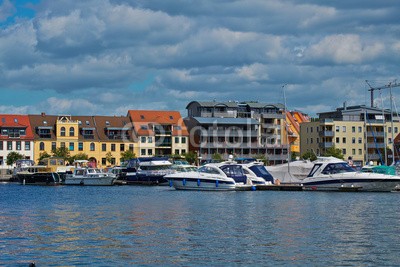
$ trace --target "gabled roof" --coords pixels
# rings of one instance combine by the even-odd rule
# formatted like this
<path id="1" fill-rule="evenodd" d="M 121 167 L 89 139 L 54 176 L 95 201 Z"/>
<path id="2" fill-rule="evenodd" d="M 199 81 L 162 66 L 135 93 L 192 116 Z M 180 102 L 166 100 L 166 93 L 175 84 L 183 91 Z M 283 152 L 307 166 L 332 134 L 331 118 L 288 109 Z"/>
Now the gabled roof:
<path id="1" fill-rule="evenodd" d="M 129 110 L 128 115 L 134 125 L 134 129 L 138 135 L 153 135 L 152 129 L 150 129 L 149 124 L 172 125 L 173 129 L 172 135 L 183 135 L 187 136 L 188 132 L 183 120 L 179 111 L 165 111 L 143 110 Z M 142 125 L 147 127 L 149 129 L 142 129 Z"/>
<path id="2" fill-rule="evenodd" d="M 107 133 L 108 130 L 117 130 L 124 131 L 129 134 L 130 137 L 131 135 L 132 130 L 131 132 L 132 126 L 129 117 L 125 116 L 93 116 L 93 119 L 98 131 L 99 139 L 102 140 L 109 140 Z"/>
<path id="3" fill-rule="evenodd" d="M 1 114 L 0 117 L 0 127 L 3 128 L 16 128 L 25 129 L 26 133 L 26 136 L 22 136 L 18 139 L 24 140 L 33 139 L 33 134 L 31 125 L 29 119 L 28 115 L 21 115 L 5 114 Z M 0 135 L 1 140 L 9 139 L 8 136 L 2 136 Z"/>

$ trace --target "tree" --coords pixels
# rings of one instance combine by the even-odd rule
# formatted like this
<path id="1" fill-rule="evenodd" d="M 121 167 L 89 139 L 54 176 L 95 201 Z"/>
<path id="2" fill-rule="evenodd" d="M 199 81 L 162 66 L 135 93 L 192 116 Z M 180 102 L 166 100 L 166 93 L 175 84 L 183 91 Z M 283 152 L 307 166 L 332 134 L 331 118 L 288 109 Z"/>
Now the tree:
<path id="1" fill-rule="evenodd" d="M 67 159 L 70 164 L 71 164 L 76 160 L 88 160 L 89 156 L 85 153 L 82 152 L 77 154 L 73 156 L 72 156 Z"/>
<path id="2" fill-rule="evenodd" d="M 263 154 L 257 154 L 254 158 L 258 160 L 259 160 L 264 163 L 265 166 L 269 165 L 268 164 L 268 158 Z"/>
<path id="3" fill-rule="evenodd" d="M 62 158 L 66 161 L 68 160 L 70 156 L 70 152 L 69 152 L 68 148 L 64 147 L 59 147 L 57 148 L 52 150 L 52 154 L 54 154 L 51 156 Z"/>
<path id="4" fill-rule="evenodd" d="M 127 150 L 123 152 L 121 152 L 121 161 L 123 161 L 124 162 L 136 157 L 135 153 L 131 150 Z"/>
<path id="5" fill-rule="evenodd" d="M 112 163 L 113 156 L 111 152 L 110 151 L 106 153 L 106 160 L 109 164 L 113 164 Z"/>
<path id="6" fill-rule="evenodd" d="M 38 162 L 39 162 L 45 158 L 48 158 L 52 156 L 45 151 L 42 152 L 39 154 Z"/>
<path id="7" fill-rule="evenodd" d="M 25 156 L 17 152 L 11 151 L 13 152 L 8 153 L 6 163 L 8 165 L 13 165 L 16 161 L 20 159 L 24 159 L 25 157 Z"/>
<path id="8" fill-rule="evenodd" d="M 217 153 L 214 153 L 212 156 L 212 158 L 213 160 L 217 160 L 218 161 L 223 159 L 221 154 Z"/>
<path id="9" fill-rule="evenodd" d="M 193 151 L 189 152 L 185 154 L 184 153 L 185 160 L 191 164 L 195 164 L 197 159 L 197 153 L 195 152 L 191 152 Z"/>
<path id="10" fill-rule="evenodd" d="M 341 149 L 337 148 L 334 147 L 336 146 L 331 146 L 333 147 L 328 148 L 324 154 L 322 155 L 328 157 L 330 156 L 335 157 L 339 159 L 344 159 L 344 155 L 342 153 Z"/>
<path id="11" fill-rule="evenodd" d="M 308 160 L 313 161 L 317 159 L 317 157 L 314 152 L 310 151 L 308 151 L 304 153 L 301 157 L 301 159 L 306 160 Z"/>

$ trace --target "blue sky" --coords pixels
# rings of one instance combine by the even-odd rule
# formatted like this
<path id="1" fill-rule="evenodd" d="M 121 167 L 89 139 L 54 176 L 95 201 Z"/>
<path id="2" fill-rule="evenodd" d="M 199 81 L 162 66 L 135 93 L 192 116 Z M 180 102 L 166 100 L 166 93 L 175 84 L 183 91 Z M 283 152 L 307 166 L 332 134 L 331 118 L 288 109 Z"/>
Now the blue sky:
<path id="1" fill-rule="evenodd" d="M 36 113 L 84 115 L 125 115 L 128 109 L 151 109 L 178 110 L 186 117 L 185 105 L 194 100 L 204 101 L 253 100 L 270 103 L 283 103 L 282 85 L 286 84 L 285 91 L 288 108 L 300 110 L 311 115 L 335 109 L 346 101 L 347 105 L 370 104 L 367 81 L 373 86 L 383 86 L 400 78 L 400 25 L 398 17 L 400 2 L 385 0 L 324 1 L 276 0 L 195 0 L 87 0 L 83 1 L 51 0 L 32 1 L 0 0 L 0 113 Z M 389 107 L 388 90 L 376 94 L 376 105 Z M 393 90 L 396 108 L 400 91 L 399 87 Z"/>

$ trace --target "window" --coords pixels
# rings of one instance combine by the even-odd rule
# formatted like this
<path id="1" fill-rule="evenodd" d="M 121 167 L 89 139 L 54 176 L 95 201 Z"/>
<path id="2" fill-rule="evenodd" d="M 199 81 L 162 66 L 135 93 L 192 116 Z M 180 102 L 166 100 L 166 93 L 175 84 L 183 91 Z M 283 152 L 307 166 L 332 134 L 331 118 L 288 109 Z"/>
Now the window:
<path id="1" fill-rule="evenodd" d="M 356 142 L 356 138 L 354 137 L 352 137 L 352 144 L 355 144 Z"/>
<path id="2" fill-rule="evenodd" d="M 120 144 L 120 151 L 125 151 L 125 145 L 124 144 Z"/>
<path id="3" fill-rule="evenodd" d="M 342 126 L 342 131 L 345 132 L 346 132 L 346 126 Z"/>
<path id="4" fill-rule="evenodd" d="M 65 127 L 61 127 L 60 131 L 60 135 L 63 136 L 65 136 Z"/>
<path id="5" fill-rule="evenodd" d="M 107 165 L 107 161 L 106 158 L 102 158 L 102 165 Z"/>
<path id="6" fill-rule="evenodd" d="M 391 144 L 392 143 L 392 139 L 390 138 L 388 138 L 388 143 Z"/>
<path id="7" fill-rule="evenodd" d="M 70 142 L 69 145 L 69 149 L 70 151 L 74 151 L 74 142 Z"/>
<path id="8" fill-rule="evenodd" d="M 21 141 L 16 141 L 16 150 L 21 150 Z"/>
<path id="9" fill-rule="evenodd" d="M 116 161 L 116 159 L 115 158 L 111 158 L 111 163 L 110 161 L 111 165 L 115 165 Z"/>
<path id="10" fill-rule="evenodd" d="M 362 149 L 357 150 L 359 151 L 359 155 L 362 155 Z"/>
<path id="11" fill-rule="evenodd" d="M 152 143 L 153 141 L 152 137 L 148 137 L 148 143 Z"/>
<path id="12" fill-rule="evenodd" d="M 313 127 L 311 127 L 310 130 L 311 133 L 313 133 Z"/>
<path id="13" fill-rule="evenodd" d="M 84 143 L 80 142 L 78 144 L 78 149 L 79 151 L 83 151 L 83 144 Z"/>
<path id="14" fill-rule="evenodd" d="M 346 149 L 342 149 L 342 154 L 345 155 L 346 155 Z"/>
<path id="15" fill-rule="evenodd" d="M 179 137 L 175 137 L 175 143 L 178 144 L 179 142 Z"/>
<path id="16" fill-rule="evenodd" d="M 186 143 L 186 137 L 182 137 L 181 139 L 181 143 L 184 144 Z"/>
<path id="17" fill-rule="evenodd" d="M 346 142 L 346 138 L 344 136 L 342 139 L 342 143 L 345 144 Z"/>
<path id="18" fill-rule="evenodd" d="M 45 150 L 45 146 L 44 142 L 40 142 L 39 146 L 39 150 L 41 150 L 41 151 Z"/>
<path id="19" fill-rule="evenodd" d="M 0 150 L 3 150 L 3 141 L 0 141 Z"/>
<path id="20" fill-rule="evenodd" d="M 313 144 L 313 138 L 310 138 L 310 144 Z"/>
<path id="21" fill-rule="evenodd" d="M 361 144 L 362 144 L 362 138 L 360 136 L 358 139 L 358 143 Z"/>
<path id="22" fill-rule="evenodd" d="M 397 133 L 398 133 L 398 127 L 394 127 L 394 132 Z"/>
<path id="23" fill-rule="evenodd" d="M 30 142 L 29 141 L 25 141 L 25 150 L 28 151 L 30 150 Z"/>
<path id="24" fill-rule="evenodd" d="M 340 127 L 338 126 L 336 126 L 336 132 L 339 132 L 340 131 Z"/>
<path id="25" fill-rule="evenodd" d="M 146 149 L 141 149 L 141 154 L 142 156 L 146 155 Z"/>
<path id="26" fill-rule="evenodd" d="M 110 126 L 110 122 L 108 121 L 105 122 L 106 126 Z"/>
<path id="27" fill-rule="evenodd" d="M 362 127 L 360 125 L 358 128 L 358 132 L 361 133 L 362 131 Z"/>
<path id="28" fill-rule="evenodd" d="M 111 151 L 115 151 L 116 149 L 116 145 L 115 144 L 111 144 Z"/>
<path id="29" fill-rule="evenodd" d="M 179 153 L 179 149 L 176 149 L 175 152 L 176 155 L 180 154 Z"/>
<path id="30" fill-rule="evenodd" d="M 143 136 L 141 138 L 141 143 L 146 143 L 146 138 L 147 137 Z"/>
<path id="31" fill-rule="evenodd" d="M 94 143 L 90 143 L 90 151 L 95 151 L 95 144 Z"/>
<path id="32" fill-rule="evenodd" d="M 181 152 L 182 154 L 186 154 L 186 150 L 184 149 L 182 149 Z"/>
<path id="33" fill-rule="evenodd" d="M 339 144 L 340 142 L 340 138 L 338 137 L 336 137 L 336 143 Z"/>
<path id="34" fill-rule="evenodd" d="M 70 127 L 69 131 L 69 135 L 71 136 L 75 136 L 74 135 L 75 130 L 74 127 Z"/>
<path id="35" fill-rule="evenodd" d="M 355 155 L 356 153 L 356 149 L 352 149 L 352 155 Z"/>
<path id="36" fill-rule="evenodd" d="M 134 145 L 133 144 L 129 144 L 129 150 L 132 151 L 133 151 L 134 147 Z"/>
<path id="37" fill-rule="evenodd" d="M 60 144 L 61 148 L 65 148 L 65 142 L 61 142 Z"/>
<path id="38" fill-rule="evenodd" d="M 152 155 L 153 154 L 152 149 L 148 149 L 148 155 Z"/>
<path id="39" fill-rule="evenodd" d="M 52 142 L 51 149 L 52 151 L 56 150 L 56 142 Z"/>
<path id="40" fill-rule="evenodd" d="M 102 143 L 102 151 L 106 151 L 106 144 L 104 143 Z"/>
<path id="41" fill-rule="evenodd" d="M 352 126 L 352 133 L 355 133 L 356 131 L 356 127 L 354 126 Z"/>

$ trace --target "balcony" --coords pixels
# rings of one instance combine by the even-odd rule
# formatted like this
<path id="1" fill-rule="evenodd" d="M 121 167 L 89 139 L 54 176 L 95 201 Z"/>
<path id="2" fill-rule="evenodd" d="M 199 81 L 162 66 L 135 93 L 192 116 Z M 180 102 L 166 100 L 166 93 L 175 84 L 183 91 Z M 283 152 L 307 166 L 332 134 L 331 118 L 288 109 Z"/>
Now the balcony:
<path id="1" fill-rule="evenodd" d="M 242 137 L 240 136 L 249 137 L 257 137 L 258 135 L 258 131 L 256 130 L 227 130 L 229 129 L 224 130 L 210 129 L 208 130 L 207 131 L 207 136 L 212 136 L 217 137 L 215 136 L 226 137 Z"/>
<path id="2" fill-rule="evenodd" d="M 377 132 L 367 131 L 367 136 L 370 137 L 383 137 L 385 136 L 385 132 Z"/>
<path id="3" fill-rule="evenodd" d="M 333 146 L 333 142 L 321 142 L 320 144 L 319 142 L 319 147 L 322 148 L 329 148 Z"/>
<path id="4" fill-rule="evenodd" d="M 262 119 L 263 118 L 272 119 L 285 119 L 285 115 L 280 113 L 265 113 L 261 114 Z"/>
<path id="5" fill-rule="evenodd" d="M 319 136 L 324 137 L 332 137 L 334 136 L 334 132 L 332 131 L 320 131 L 319 134 Z"/>
<path id="6" fill-rule="evenodd" d="M 368 142 L 367 144 L 369 148 L 385 148 L 385 143 L 378 143 L 372 142 Z"/>

